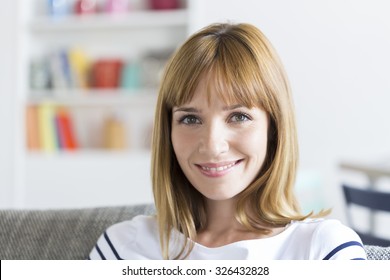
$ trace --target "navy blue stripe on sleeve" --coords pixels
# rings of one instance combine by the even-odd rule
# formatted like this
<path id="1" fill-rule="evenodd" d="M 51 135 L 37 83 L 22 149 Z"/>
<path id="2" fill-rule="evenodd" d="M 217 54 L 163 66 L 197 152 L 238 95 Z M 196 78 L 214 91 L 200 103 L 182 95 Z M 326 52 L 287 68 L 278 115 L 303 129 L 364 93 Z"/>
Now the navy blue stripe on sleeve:
<path id="1" fill-rule="evenodd" d="M 123 260 L 119 255 L 116 250 L 109 238 L 106 232 L 104 233 L 104 237 L 109 245 L 116 258 L 119 260 Z"/>
<path id="2" fill-rule="evenodd" d="M 354 259 L 350 259 L 353 260 L 367 260 L 363 258 L 352 258 Z"/>
<path id="3" fill-rule="evenodd" d="M 105 256 L 103 254 L 98 245 L 94 246 L 96 247 L 96 249 L 100 256 L 102 260 L 106 260 Z"/>
<path id="4" fill-rule="evenodd" d="M 338 252 L 348 247 L 353 246 L 358 246 L 363 247 L 362 244 L 356 241 L 351 241 L 342 244 L 338 246 L 329 253 L 323 260 L 328 260 Z"/>

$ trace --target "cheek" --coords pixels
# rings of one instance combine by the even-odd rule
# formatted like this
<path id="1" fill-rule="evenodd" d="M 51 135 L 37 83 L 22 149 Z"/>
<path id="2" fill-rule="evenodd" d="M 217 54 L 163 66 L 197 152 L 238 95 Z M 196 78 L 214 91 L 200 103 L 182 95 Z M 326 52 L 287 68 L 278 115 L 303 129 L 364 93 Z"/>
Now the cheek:
<path id="1" fill-rule="evenodd" d="M 241 132 L 239 136 L 238 141 L 236 141 L 237 145 L 239 145 L 243 151 L 249 155 L 256 157 L 263 160 L 266 154 L 267 146 L 267 139 L 268 139 L 266 130 L 258 127 L 254 127 L 250 129 L 249 129 L 244 132 Z"/>
<path id="2" fill-rule="evenodd" d="M 178 159 L 179 160 L 190 153 L 193 145 L 194 137 L 191 137 L 185 133 L 181 132 L 179 128 L 173 128 L 172 131 L 171 135 L 171 139 L 173 147 L 175 154 Z"/>
<path id="3" fill-rule="evenodd" d="M 171 136 L 171 140 L 174 152 L 176 155 L 177 156 L 179 154 L 178 151 L 180 149 L 180 145 L 179 145 L 181 141 L 180 141 L 178 133 L 175 133 L 175 129 L 173 128 L 172 127 Z"/>

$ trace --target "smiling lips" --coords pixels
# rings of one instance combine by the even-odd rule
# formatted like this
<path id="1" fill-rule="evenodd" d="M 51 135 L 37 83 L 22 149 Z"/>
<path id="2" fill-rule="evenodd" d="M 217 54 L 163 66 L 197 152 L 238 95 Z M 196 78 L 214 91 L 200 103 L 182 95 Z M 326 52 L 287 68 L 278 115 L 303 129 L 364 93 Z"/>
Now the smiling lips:
<path id="1" fill-rule="evenodd" d="M 214 164 L 216 163 L 196 164 L 196 166 L 200 169 L 201 173 L 209 177 L 220 177 L 228 173 L 231 169 L 242 161 L 243 160 L 239 160 L 235 161 L 225 162 Z"/>

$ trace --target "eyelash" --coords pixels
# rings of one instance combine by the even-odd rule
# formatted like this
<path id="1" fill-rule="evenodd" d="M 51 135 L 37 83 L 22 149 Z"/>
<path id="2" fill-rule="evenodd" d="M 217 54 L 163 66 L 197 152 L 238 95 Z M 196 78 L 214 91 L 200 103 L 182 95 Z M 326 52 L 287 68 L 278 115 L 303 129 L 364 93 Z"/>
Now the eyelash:
<path id="1" fill-rule="evenodd" d="M 252 118 L 247 114 L 243 112 L 236 112 L 232 113 L 229 117 L 229 119 L 233 119 L 231 118 L 239 116 L 242 117 L 242 116 L 246 118 L 245 119 L 244 121 L 235 121 L 235 123 L 240 123 L 252 120 Z"/>
<path id="2" fill-rule="evenodd" d="M 230 115 L 229 114 L 228 120 L 229 118 L 230 122 L 238 124 L 248 121 L 252 120 L 252 118 L 247 114 L 243 112 L 235 112 Z M 190 125 L 196 125 L 201 124 L 201 120 L 195 115 L 184 115 L 177 121 L 181 124 Z M 245 120 L 239 121 L 231 121 L 231 119 L 238 116 L 241 117 L 245 117 Z M 188 120 L 191 118 L 195 119 L 195 122 L 188 123 Z"/>
<path id="3" fill-rule="evenodd" d="M 196 119 L 197 122 L 200 121 L 198 117 L 194 115 L 185 115 L 181 117 L 178 121 L 180 124 L 191 125 L 196 125 L 199 123 L 189 123 L 187 122 L 186 124 L 186 119 L 188 122 L 188 119 L 192 118 Z"/>

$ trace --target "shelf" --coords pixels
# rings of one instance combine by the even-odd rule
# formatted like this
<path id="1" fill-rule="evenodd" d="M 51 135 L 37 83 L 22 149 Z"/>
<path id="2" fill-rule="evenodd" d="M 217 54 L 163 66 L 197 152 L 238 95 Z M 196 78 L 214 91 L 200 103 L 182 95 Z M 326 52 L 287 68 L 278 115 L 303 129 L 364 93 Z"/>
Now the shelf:
<path id="1" fill-rule="evenodd" d="M 65 161 L 78 162 L 82 161 L 87 162 L 92 162 L 101 161 L 105 162 L 110 161 L 137 161 L 137 159 L 141 159 L 150 158 L 151 154 L 151 151 L 147 149 L 127 150 L 114 150 L 92 149 L 81 149 L 83 150 L 69 151 L 61 151 L 61 150 L 52 152 L 36 151 L 28 151 L 26 155 L 27 159 L 30 163 L 44 162 L 48 162 L 50 164 L 57 162 Z"/>
<path id="2" fill-rule="evenodd" d="M 79 90 L 75 89 L 73 90 L 58 90 L 34 91 L 30 92 L 30 96 L 27 101 L 28 104 L 33 105 L 37 105 L 43 103 L 51 103 L 72 106 L 140 106 L 144 105 L 153 106 L 157 99 L 157 89 L 126 90 L 122 89 L 104 90 Z"/>
<path id="3" fill-rule="evenodd" d="M 31 31 L 36 32 L 81 31 L 87 31 L 105 29 L 131 28 L 152 27 L 160 27 L 181 26 L 185 27 L 187 25 L 188 15 L 186 10 L 180 9 L 179 10 L 155 11 L 136 11 L 121 15 L 113 15 L 101 14 L 81 16 L 74 15 L 61 18 L 45 17 L 40 17 L 33 20 L 29 24 Z"/>

